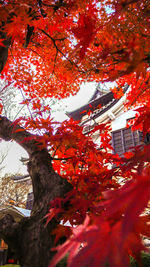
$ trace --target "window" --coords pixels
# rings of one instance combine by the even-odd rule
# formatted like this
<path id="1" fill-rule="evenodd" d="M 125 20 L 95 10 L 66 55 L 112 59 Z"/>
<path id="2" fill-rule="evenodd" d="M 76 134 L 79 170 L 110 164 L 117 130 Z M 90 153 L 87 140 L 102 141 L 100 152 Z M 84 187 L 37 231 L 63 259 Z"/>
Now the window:
<path id="1" fill-rule="evenodd" d="M 29 192 L 27 196 L 26 209 L 32 210 L 33 205 L 33 201 L 34 197 L 33 192 L 30 193 Z"/>
<path id="2" fill-rule="evenodd" d="M 116 155 L 116 153 L 120 156 L 124 153 L 128 151 L 131 151 L 131 148 L 135 146 L 143 144 L 142 139 L 142 132 L 136 131 L 132 131 L 130 126 L 130 128 L 126 128 L 112 132 L 112 145 L 114 149 L 115 153 Z"/>

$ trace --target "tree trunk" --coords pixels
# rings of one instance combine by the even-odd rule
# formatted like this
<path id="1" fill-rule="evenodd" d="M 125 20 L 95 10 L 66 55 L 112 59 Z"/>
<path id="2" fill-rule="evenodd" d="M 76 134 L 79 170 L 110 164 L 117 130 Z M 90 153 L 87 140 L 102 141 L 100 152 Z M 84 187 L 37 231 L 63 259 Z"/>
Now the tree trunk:
<path id="1" fill-rule="evenodd" d="M 6 33 L 4 33 L 4 32 L 0 30 L 0 39 L 4 39 L 3 43 L 4 45 L 5 46 L 0 46 L 0 73 L 1 73 L 7 61 L 8 55 L 8 49 L 10 45 L 11 41 L 11 39 L 7 37 Z"/>
<path id="2" fill-rule="evenodd" d="M 33 135 L 28 132 L 24 131 L 16 131 L 22 129 L 19 125 L 15 125 L 15 131 L 14 128 L 14 124 L 5 117 L 0 117 L 0 137 L 7 141 L 12 139 L 14 140 L 25 148 L 29 155 L 29 159 L 28 170 L 31 177 L 33 186 L 34 200 L 33 207 L 30 218 L 23 218 L 19 223 L 15 223 L 12 217 L 7 215 L 0 221 L 0 235 L 12 249 L 16 255 L 19 260 L 21 267 L 47 267 L 54 253 L 50 250 L 54 245 L 53 241 L 53 237 L 50 232 L 55 228 L 58 222 L 55 220 L 53 218 L 45 228 L 45 225 L 46 220 L 45 217 L 48 211 L 50 201 L 57 197 L 63 197 L 71 189 L 71 185 L 64 179 L 59 176 L 52 168 L 50 155 L 46 149 L 39 150 L 36 140 L 36 136 Z M 26 137 L 30 137 L 26 142 L 24 141 Z"/>

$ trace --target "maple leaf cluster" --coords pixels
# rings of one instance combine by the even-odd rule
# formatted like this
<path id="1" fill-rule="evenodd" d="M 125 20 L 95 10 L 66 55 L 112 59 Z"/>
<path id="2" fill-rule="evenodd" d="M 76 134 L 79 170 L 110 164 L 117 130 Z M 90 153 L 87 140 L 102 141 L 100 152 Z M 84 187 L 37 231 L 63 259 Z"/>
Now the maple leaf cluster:
<path id="1" fill-rule="evenodd" d="M 150 37 L 150 4 L 149 0 L 118 0 L 86 1 L 70 0 L 56 1 L 15 0 L 13 1 L 0 1 L 0 60 L 2 59 L 1 52 L 5 47 L 5 35 L 11 43 L 8 49 L 8 58 L 0 77 L 14 83 L 16 92 L 21 89 L 24 95 L 24 99 L 20 105 L 26 105 L 30 113 L 30 118 L 20 117 L 14 124 L 14 130 L 17 123 L 33 133 L 35 140 L 39 145 L 39 149 L 47 148 L 50 153 L 54 170 L 73 185 L 73 190 L 61 199 L 56 199 L 51 202 L 49 212 L 46 217 L 48 222 L 54 218 L 58 221 L 58 226 L 53 232 L 56 245 L 60 238 L 66 236 L 66 242 L 56 247 L 57 253 L 49 266 L 54 267 L 68 252 L 68 267 L 85 266 L 104 266 L 108 264 L 115 267 L 128 266 L 130 255 L 140 261 L 140 254 L 142 250 L 147 250 L 142 241 L 143 236 L 150 237 L 149 225 L 150 221 L 150 216 L 144 213 L 148 205 L 150 197 L 150 145 L 140 146 L 135 148 L 121 157 L 112 153 L 110 130 L 108 125 L 98 125 L 85 136 L 83 132 L 83 127 L 73 120 L 65 121 L 61 124 L 54 122 L 51 116 L 49 105 L 43 104 L 44 99 L 54 97 L 60 99 L 76 93 L 79 89 L 82 82 L 86 81 L 116 81 L 117 86 L 112 90 L 119 99 L 124 93 L 123 88 L 128 83 L 130 90 L 127 96 L 126 108 L 134 108 L 138 111 L 132 128 L 143 131 L 143 137 L 150 132 L 150 73 L 149 69 L 150 59 L 149 41 Z M 101 140 L 99 145 L 94 144 L 92 137 L 95 132 Z M 118 182 L 123 179 L 123 185 Z"/>

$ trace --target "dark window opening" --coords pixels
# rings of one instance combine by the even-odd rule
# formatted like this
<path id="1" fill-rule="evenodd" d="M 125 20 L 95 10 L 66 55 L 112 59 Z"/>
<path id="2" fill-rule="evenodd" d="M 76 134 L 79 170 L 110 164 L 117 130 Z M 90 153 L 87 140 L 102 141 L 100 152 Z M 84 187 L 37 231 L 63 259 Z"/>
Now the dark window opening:
<path id="1" fill-rule="evenodd" d="M 150 142 L 150 133 L 146 133 L 145 137 L 144 138 L 144 142 L 145 144 L 149 144 Z"/>
<path id="2" fill-rule="evenodd" d="M 26 205 L 26 209 L 32 210 L 34 198 L 33 192 L 29 193 L 28 193 Z"/>
<path id="3" fill-rule="evenodd" d="M 122 156 L 123 153 L 130 151 L 132 151 L 132 148 L 136 146 L 144 144 L 143 140 L 143 136 L 142 132 L 138 131 L 132 131 L 130 126 L 130 128 L 126 128 L 112 132 L 112 145 L 114 149 L 114 153 L 120 155 L 118 156 Z M 150 136 L 149 134 L 149 138 L 150 140 Z"/>

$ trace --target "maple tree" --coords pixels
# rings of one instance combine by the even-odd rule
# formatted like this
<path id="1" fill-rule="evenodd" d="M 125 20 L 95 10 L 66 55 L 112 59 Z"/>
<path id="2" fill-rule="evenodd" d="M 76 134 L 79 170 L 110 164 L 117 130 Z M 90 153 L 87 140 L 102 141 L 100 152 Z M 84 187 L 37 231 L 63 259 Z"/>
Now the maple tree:
<path id="1" fill-rule="evenodd" d="M 123 91 L 124 85 L 129 84 L 131 89 L 127 97 L 127 108 L 134 108 L 138 105 L 138 112 L 133 127 L 143 130 L 143 136 L 150 131 L 149 117 L 150 107 L 150 81 L 149 77 L 150 51 L 149 47 L 150 31 L 150 2 L 146 0 L 105 0 L 97 1 L 61 0 L 55 1 L 37 0 L 15 0 L 11 1 L 0 1 L 0 64 L 1 78 L 14 84 L 14 90 L 22 92 L 23 102 L 19 105 L 26 105 L 31 116 L 19 118 L 13 123 L 4 116 L 0 116 L 0 137 L 7 141 L 13 139 L 23 147 L 29 154 L 28 170 L 32 180 L 34 197 L 34 202 L 31 217 L 16 224 L 10 215 L 6 215 L 0 222 L 0 234 L 17 255 L 22 266 L 54 266 L 68 253 L 68 266 L 103 266 L 107 263 L 111 266 L 129 266 L 129 256 L 131 255 L 140 261 L 140 251 L 146 250 L 140 236 L 149 236 L 149 227 L 150 216 L 143 214 L 150 197 L 150 167 L 149 144 L 136 148 L 131 152 L 127 153 L 121 158 L 111 153 L 109 125 L 98 125 L 87 136 L 83 135 L 83 128 L 72 120 L 66 121 L 61 124 L 55 123 L 51 117 L 49 104 L 43 106 L 43 99 L 54 97 L 60 99 L 76 93 L 83 81 L 116 81 L 117 85 L 114 89 L 114 94 L 121 98 Z M 92 138 L 94 131 L 99 133 L 101 142 L 99 146 L 93 143 Z M 124 186 L 118 183 L 119 177 L 124 178 Z M 66 241 L 62 244 L 56 245 L 65 237 Z M 108 168 L 114 164 L 116 168 Z M 1 102 L 1 113 L 3 107 Z M 57 249 L 56 255 L 52 258 Z M 68 221 L 70 226 L 66 225 Z"/>

